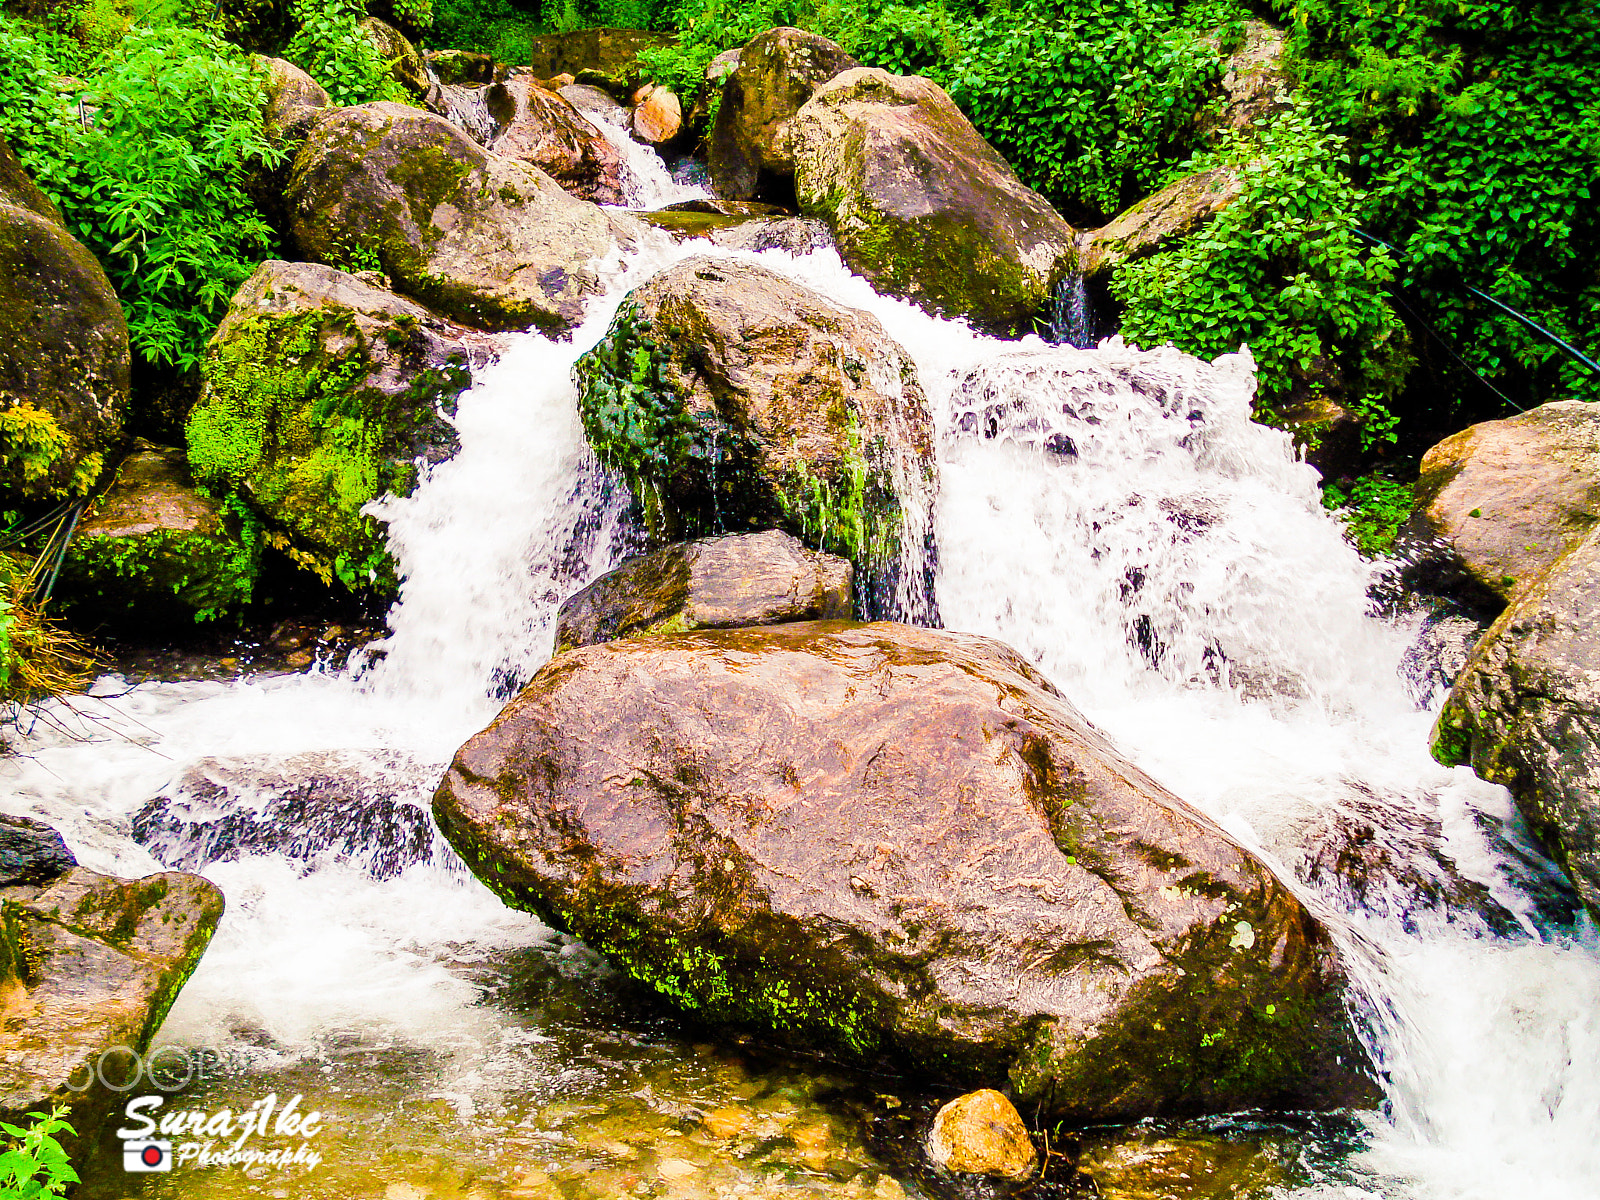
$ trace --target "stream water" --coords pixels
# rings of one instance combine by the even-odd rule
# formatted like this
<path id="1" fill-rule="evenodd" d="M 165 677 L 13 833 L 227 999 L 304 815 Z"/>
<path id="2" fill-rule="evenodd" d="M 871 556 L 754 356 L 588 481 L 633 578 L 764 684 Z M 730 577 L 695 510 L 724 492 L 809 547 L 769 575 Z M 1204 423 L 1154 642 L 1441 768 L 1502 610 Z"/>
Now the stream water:
<path id="1" fill-rule="evenodd" d="M 0 764 L 4 808 L 55 823 L 86 867 L 135 876 L 173 864 L 204 871 L 226 892 L 229 912 L 157 1040 L 211 1050 L 226 1068 L 183 1093 L 176 1106 L 237 1111 L 272 1092 L 324 1113 L 316 1170 L 182 1166 L 168 1175 L 124 1175 L 115 1144 L 88 1166 L 83 1196 L 516 1198 L 822 1196 L 897 1200 L 911 1183 L 875 1159 L 833 1098 L 850 1082 L 687 1027 L 615 977 L 583 947 L 502 906 L 433 835 L 426 806 L 444 763 L 549 655 L 557 604 L 636 545 L 624 489 L 596 466 L 583 441 L 568 368 L 601 335 L 625 291 L 687 254 L 732 252 L 661 240 L 606 266 L 608 286 L 570 342 L 527 336 L 480 374 L 459 405 L 460 454 L 429 472 L 412 496 L 379 504 L 404 581 L 385 643 L 346 670 L 178 684 L 101 679 L 90 696 L 48 706 Z M 1139 764 L 1270 860 L 1335 930 L 1359 987 L 1359 1015 L 1386 1079 L 1386 1109 L 1338 1123 L 1289 1124 L 1303 1151 L 1281 1194 L 1312 1198 L 1594 1200 L 1600 1181 L 1600 941 L 1528 840 L 1504 791 L 1432 762 L 1425 747 L 1449 628 L 1373 612 L 1375 571 L 1348 547 L 1285 436 L 1248 421 L 1253 369 L 1245 352 L 1207 364 L 1175 352 L 996 342 L 877 295 L 827 251 L 796 258 L 771 250 L 756 258 L 843 303 L 871 311 L 915 358 L 936 416 L 941 490 L 932 511 L 938 610 L 944 626 L 994 635 L 1028 655 Z"/>

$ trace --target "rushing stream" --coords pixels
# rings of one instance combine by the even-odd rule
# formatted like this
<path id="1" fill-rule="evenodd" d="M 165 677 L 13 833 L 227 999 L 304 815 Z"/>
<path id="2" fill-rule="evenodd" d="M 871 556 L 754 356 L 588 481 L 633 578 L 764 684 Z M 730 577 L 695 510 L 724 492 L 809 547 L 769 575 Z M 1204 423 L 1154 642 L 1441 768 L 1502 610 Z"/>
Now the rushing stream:
<path id="1" fill-rule="evenodd" d="M 686 1027 L 610 974 L 586 949 L 501 906 L 435 837 L 425 811 L 445 762 L 549 655 L 558 603 L 637 545 L 624 491 L 587 452 L 568 368 L 602 334 L 625 291 L 689 253 L 733 253 L 665 239 L 606 267 L 609 286 L 569 343 L 528 335 L 482 372 L 459 405 L 460 454 L 381 509 L 404 580 L 387 641 L 347 671 L 132 686 L 109 676 L 87 697 L 49 706 L 0 766 L 6 808 L 55 823 L 86 866 L 132 876 L 174 865 L 205 871 L 227 894 L 228 915 L 157 1040 L 213 1049 L 228 1069 L 181 1096 L 181 1106 L 237 1110 L 272 1092 L 325 1113 L 315 1171 L 183 1167 L 166 1176 L 124 1176 L 113 1146 L 91 1168 L 83 1196 L 440 1198 L 574 1200 L 625 1195 L 902 1197 L 903 1182 L 877 1162 L 828 1098 L 839 1080 Z M 1248 421 L 1254 374 L 1247 353 L 1205 364 L 1175 352 L 995 342 L 875 294 L 827 251 L 796 258 L 768 250 L 758 260 L 878 319 L 915 357 L 938 422 L 941 489 L 933 514 L 938 609 L 944 626 L 998 636 L 1031 658 L 1140 765 L 1269 859 L 1336 931 L 1361 990 L 1362 1022 L 1387 1078 L 1387 1110 L 1315 1133 L 1289 1190 L 1296 1197 L 1593 1200 L 1600 1184 L 1600 943 L 1528 842 L 1504 791 L 1432 762 L 1425 747 L 1438 685 L 1419 619 L 1374 616 L 1368 597 L 1377 570 L 1348 548 L 1286 436 Z"/>

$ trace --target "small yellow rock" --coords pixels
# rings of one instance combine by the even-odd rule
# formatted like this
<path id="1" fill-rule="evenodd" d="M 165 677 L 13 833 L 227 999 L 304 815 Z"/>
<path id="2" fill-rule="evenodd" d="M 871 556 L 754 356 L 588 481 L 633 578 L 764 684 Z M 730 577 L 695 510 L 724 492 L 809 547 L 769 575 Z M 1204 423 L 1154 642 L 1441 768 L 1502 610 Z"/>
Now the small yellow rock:
<path id="1" fill-rule="evenodd" d="M 717 1138 L 730 1138 L 746 1131 L 751 1126 L 751 1115 L 746 1109 L 731 1106 L 714 1110 L 704 1115 L 702 1124 L 708 1134 Z"/>
<path id="2" fill-rule="evenodd" d="M 1036 1153 L 1014 1104 L 994 1089 L 983 1089 L 959 1097 L 942 1107 L 936 1114 L 927 1144 L 928 1153 L 935 1163 L 951 1171 L 1021 1179 L 1033 1174 L 1036 1163 Z"/>
<path id="3" fill-rule="evenodd" d="M 671 1181 L 683 1179 L 696 1173 L 699 1169 L 696 1165 L 685 1160 L 669 1158 L 661 1160 L 657 1167 L 658 1172 L 663 1179 Z"/>

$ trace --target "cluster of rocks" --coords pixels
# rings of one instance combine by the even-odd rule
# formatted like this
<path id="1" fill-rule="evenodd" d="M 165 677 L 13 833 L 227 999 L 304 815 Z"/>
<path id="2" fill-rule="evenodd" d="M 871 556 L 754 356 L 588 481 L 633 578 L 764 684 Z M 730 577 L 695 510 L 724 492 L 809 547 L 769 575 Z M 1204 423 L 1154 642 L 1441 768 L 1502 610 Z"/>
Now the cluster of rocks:
<path id="1" fill-rule="evenodd" d="M 1434 755 L 1446 764 L 1469 764 L 1480 777 L 1509 788 L 1530 826 L 1566 872 L 1586 908 L 1600 918 L 1600 406 L 1577 401 L 1551 402 L 1515 417 L 1474 425 L 1436 445 L 1423 459 L 1415 512 L 1407 528 L 1410 582 L 1418 588 L 1443 593 L 1493 618 L 1458 674 L 1433 732 Z"/>

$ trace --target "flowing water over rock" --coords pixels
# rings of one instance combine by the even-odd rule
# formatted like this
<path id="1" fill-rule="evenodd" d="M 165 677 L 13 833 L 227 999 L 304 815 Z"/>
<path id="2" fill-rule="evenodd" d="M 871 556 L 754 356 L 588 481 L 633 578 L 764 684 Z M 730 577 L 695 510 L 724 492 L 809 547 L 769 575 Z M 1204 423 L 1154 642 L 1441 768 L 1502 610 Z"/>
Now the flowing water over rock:
<path id="1" fill-rule="evenodd" d="M 134 1181 L 109 1143 L 79 1195 L 364 1197 L 576 1200 L 627 1195 L 901 1197 L 915 1170 L 888 1170 L 830 1098 L 826 1071 L 761 1059 L 737 1040 L 696 1032 L 614 977 L 583 948 L 502 905 L 413 816 L 452 754 L 549 654 L 558 603 L 637 545 L 624 489 L 596 465 L 581 437 L 569 365 L 601 336 L 625 291 L 688 253 L 662 242 L 604 268 L 609 287 L 568 343 L 528 336 L 480 376 L 458 406 L 459 455 L 429 472 L 413 496 L 380 504 L 404 581 L 386 645 L 347 673 L 127 686 L 107 678 L 91 696 L 52 706 L 0 766 L 6 809 L 56 824 L 84 866 L 131 876 L 192 862 L 223 888 L 230 908 L 157 1041 L 215 1049 L 229 1068 L 173 1103 L 211 1111 L 299 1093 L 326 1117 L 313 1173 L 187 1167 Z M 758 261 L 843 303 L 870 310 L 916 360 L 938 424 L 942 491 L 932 512 L 942 624 L 1004 639 L 1037 664 L 1130 758 L 1272 862 L 1336 933 L 1364 992 L 1362 1024 L 1385 1073 L 1388 1107 L 1355 1123 L 1278 1123 L 1270 1137 L 1302 1146 L 1298 1167 L 1268 1177 L 1300 1199 L 1592 1200 L 1600 1177 L 1600 943 L 1540 866 L 1503 790 L 1434 763 L 1425 749 L 1435 695 L 1415 695 L 1411 625 L 1372 616 L 1366 595 L 1375 573 L 1346 546 L 1285 435 L 1248 422 L 1253 369 L 1246 354 L 1205 364 L 1175 352 L 994 342 L 875 294 L 826 251 L 796 258 L 768 251 Z"/>

